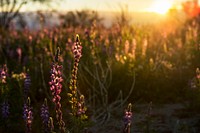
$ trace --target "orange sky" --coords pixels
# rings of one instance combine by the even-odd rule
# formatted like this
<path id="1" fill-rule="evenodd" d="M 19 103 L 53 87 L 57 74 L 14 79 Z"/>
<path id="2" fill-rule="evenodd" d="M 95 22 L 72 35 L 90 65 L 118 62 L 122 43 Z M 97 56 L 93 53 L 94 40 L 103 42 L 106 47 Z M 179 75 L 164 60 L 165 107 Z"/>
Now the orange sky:
<path id="1" fill-rule="evenodd" d="M 162 10 L 163 10 L 162 13 L 163 11 L 168 9 L 162 9 L 164 8 L 168 8 L 169 4 L 170 2 L 170 5 L 174 5 L 177 7 L 179 6 L 176 6 L 181 4 L 180 3 L 185 1 L 187 0 L 61 0 L 61 2 L 59 4 L 58 2 L 50 4 L 52 8 L 63 11 L 70 10 L 75 10 L 90 9 L 98 11 L 103 11 L 101 10 L 108 11 L 120 11 L 121 9 L 121 7 L 127 7 L 129 11 L 147 11 L 158 12 Z M 23 7 L 21 11 L 32 11 L 40 9 L 41 10 L 47 9 L 47 6 L 42 6 L 39 4 L 35 4 L 29 3 L 29 4 Z"/>

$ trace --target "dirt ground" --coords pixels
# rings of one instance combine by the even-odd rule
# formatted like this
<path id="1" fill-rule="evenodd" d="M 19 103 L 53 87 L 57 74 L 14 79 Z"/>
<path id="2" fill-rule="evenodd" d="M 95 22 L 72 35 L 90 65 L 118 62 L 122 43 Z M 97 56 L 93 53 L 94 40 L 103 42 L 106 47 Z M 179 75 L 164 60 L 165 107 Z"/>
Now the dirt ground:
<path id="1" fill-rule="evenodd" d="M 192 113 L 186 110 L 184 106 L 181 104 L 172 104 L 156 105 L 140 104 L 138 105 L 134 105 L 133 108 L 133 116 L 131 128 L 131 133 L 200 133 L 200 112 L 198 113 Z M 96 124 L 98 125 L 92 129 L 96 129 L 91 133 L 95 132 L 96 133 L 122 133 L 123 126 L 123 122 L 121 118 L 123 116 L 118 114 L 118 113 L 122 111 L 119 111 L 116 115 L 115 117 L 110 117 L 109 121 L 105 124 L 100 125 Z"/>
<path id="2" fill-rule="evenodd" d="M 152 107 L 149 112 L 148 105 L 138 105 L 136 108 L 141 111 L 139 111 L 135 113 L 133 117 L 132 130 L 135 133 L 141 133 L 145 132 L 150 133 L 154 132 L 157 133 L 200 133 L 200 114 L 194 113 L 189 112 L 185 110 L 184 106 L 180 104 L 166 104 L 164 105 L 155 105 L 157 106 L 152 105 Z M 145 106 L 147 108 L 145 112 L 140 110 L 145 110 Z"/>
<path id="3" fill-rule="evenodd" d="M 134 108 L 136 108 L 139 110 L 134 113 L 132 127 L 132 132 L 135 133 L 184 133 L 200 133 L 200 112 L 198 113 L 192 113 L 186 110 L 182 104 L 165 104 L 163 105 L 154 105 L 149 109 L 148 105 L 138 105 Z M 145 110 L 146 107 L 146 112 Z"/>

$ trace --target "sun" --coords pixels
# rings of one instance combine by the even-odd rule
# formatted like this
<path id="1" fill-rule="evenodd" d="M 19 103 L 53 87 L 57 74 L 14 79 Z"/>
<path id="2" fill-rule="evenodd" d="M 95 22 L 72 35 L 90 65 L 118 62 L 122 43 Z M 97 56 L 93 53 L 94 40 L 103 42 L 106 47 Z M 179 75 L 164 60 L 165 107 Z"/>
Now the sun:
<path id="1" fill-rule="evenodd" d="M 149 12 L 154 12 L 159 14 L 163 14 L 163 15 L 167 13 L 172 6 L 172 1 L 168 0 L 154 0 L 154 1 L 151 6 L 146 10 Z"/>

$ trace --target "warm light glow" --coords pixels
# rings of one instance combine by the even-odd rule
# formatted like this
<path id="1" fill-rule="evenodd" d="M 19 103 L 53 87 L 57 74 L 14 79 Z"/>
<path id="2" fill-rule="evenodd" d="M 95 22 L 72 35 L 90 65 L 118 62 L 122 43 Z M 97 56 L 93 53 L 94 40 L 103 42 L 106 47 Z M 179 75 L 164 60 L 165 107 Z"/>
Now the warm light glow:
<path id="1" fill-rule="evenodd" d="M 150 8 L 147 9 L 148 12 L 153 12 L 161 14 L 166 14 L 172 6 L 172 1 L 168 0 L 155 0 L 150 7 Z"/>

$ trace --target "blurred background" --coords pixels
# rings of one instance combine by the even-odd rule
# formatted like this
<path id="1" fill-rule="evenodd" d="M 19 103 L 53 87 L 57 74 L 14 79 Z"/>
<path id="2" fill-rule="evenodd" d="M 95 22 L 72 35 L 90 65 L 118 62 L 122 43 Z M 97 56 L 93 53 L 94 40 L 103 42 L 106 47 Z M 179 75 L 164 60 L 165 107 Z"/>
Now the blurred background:
<path id="1" fill-rule="evenodd" d="M 198 5 L 198 1 L 176 0 L 161 1 L 157 0 L 143 0 L 139 1 L 135 0 L 130 1 L 126 0 L 122 1 L 121 0 L 107 1 L 98 1 L 92 0 L 80 1 L 76 0 L 72 1 L 68 0 L 57 0 L 59 1 L 51 0 L 23 0 L 9 1 L 1 0 L 1 12 L 18 11 L 23 17 L 24 21 L 26 21 L 26 27 L 33 29 L 39 29 L 39 23 L 36 17 L 40 14 L 45 14 L 44 17 L 49 20 L 46 22 L 46 26 L 59 25 L 62 21 L 59 16 L 67 16 L 69 20 L 69 18 L 73 13 L 78 12 L 82 12 L 86 11 L 89 12 L 98 13 L 98 17 L 102 19 L 101 21 L 105 26 L 110 27 L 114 22 L 119 14 L 123 11 L 130 20 L 129 20 L 131 24 L 148 24 L 157 23 L 163 20 L 168 16 L 170 12 L 175 12 L 179 15 L 180 19 L 185 18 L 184 12 L 191 16 L 197 15 Z M 193 3 L 197 3 L 196 5 Z M 17 21 L 15 18 L 15 22 Z M 37 21 L 37 23 L 33 22 Z"/>

